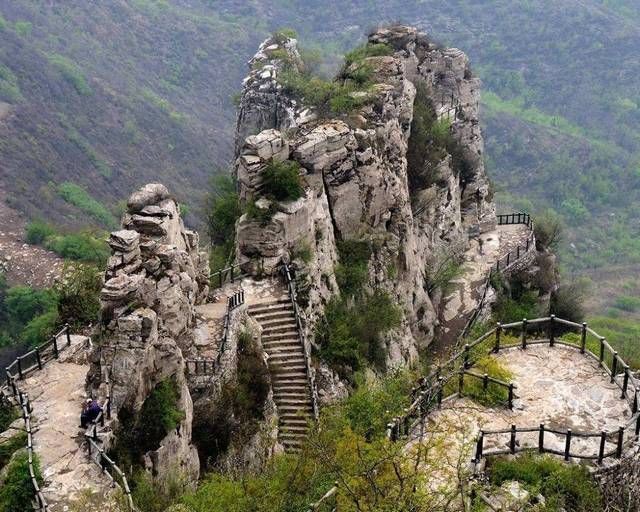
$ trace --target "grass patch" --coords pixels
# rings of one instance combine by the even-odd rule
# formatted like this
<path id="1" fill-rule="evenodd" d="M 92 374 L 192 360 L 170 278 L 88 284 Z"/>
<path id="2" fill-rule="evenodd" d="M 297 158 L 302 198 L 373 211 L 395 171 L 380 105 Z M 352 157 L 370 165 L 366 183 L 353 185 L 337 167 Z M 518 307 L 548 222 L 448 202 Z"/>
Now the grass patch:
<path id="1" fill-rule="evenodd" d="M 606 339 L 625 361 L 632 367 L 636 369 L 640 368 L 640 345 L 637 340 L 640 339 L 640 323 L 633 320 L 622 318 L 615 318 L 600 316 L 589 318 L 588 325 Z M 599 343 L 589 336 L 589 340 L 592 345 L 588 347 L 597 355 L 599 352 Z"/>
<path id="2" fill-rule="evenodd" d="M 62 182 L 57 188 L 59 195 L 68 203 L 76 207 L 106 227 L 114 227 L 116 224 L 116 220 L 107 208 L 93 197 L 82 187 L 74 183 L 68 182 Z"/>
<path id="3" fill-rule="evenodd" d="M 33 512 L 32 501 L 34 495 L 34 491 L 29 472 L 28 456 L 26 450 L 17 453 L 5 469 L 6 472 L 2 487 L 0 487 L 0 512 Z M 34 454 L 33 465 L 35 474 L 40 485 L 42 485 L 42 478 L 39 465 L 39 459 Z"/>
<path id="4" fill-rule="evenodd" d="M 49 62 L 61 73 L 65 80 L 71 84 L 80 95 L 88 95 L 93 92 L 79 66 L 69 58 L 59 54 L 48 55 Z"/>
<path id="5" fill-rule="evenodd" d="M 479 403 L 489 407 L 506 404 L 508 401 L 508 389 L 502 386 L 490 382 L 485 391 L 482 380 L 473 377 L 465 376 L 464 382 L 463 395 L 470 398 Z M 489 356 L 485 356 L 477 361 L 471 369 L 475 373 L 484 374 L 507 383 L 511 383 L 513 379 L 513 373 L 499 361 L 493 357 Z"/>
<path id="6" fill-rule="evenodd" d="M 635 312 L 640 311 L 640 297 L 628 296 L 620 296 L 616 298 L 614 303 L 614 307 L 621 310 L 628 312 Z"/>
<path id="7" fill-rule="evenodd" d="M 0 443 L 0 470 L 6 466 L 9 462 L 13 454 L 20 449 L 25 447 L 27 444 L 27 436 L 26 432 L 21 432 L 16 435 Z"/>
<path id="8" fill-rule="evenodd" d="M 591 477 L 585 467 L 576 465 L 566 464 L 549 456 L 541 456 L 529 454 L 524 454 L 512 459 L 498 459 L 492 462 L 489 469 L 491 483 L 497 486 L 510 481 L 518 481 L 534 496 L 541 494 L 546 498 L 546 504 L 542 507 L 535 510 L 550 511 L 569 510 L 573 512 L 591 512 L 602 509 L 602 499 L 596 483 Z"/>
<path id="9" fill-rule="evenodd" d="M 9 68 L 2 64 L 0 64 L 0 99 L 12 103 L 20 102 L 23 98 L 16 75 Z"/>
<path id="10" fill-rule="evenodd" d="M 5 402 L 0 402 L 0 432 L 7 430 L 10 424 L 21 416 L 20 415 L 18 408 L 11 406 Z"/>
<path id="11" fill-rule="evenodd" d="M 335 270 L 337 282 L 343 295 L 352 296 L 359 294 L 366 283 L 368 279 L 368 263 L 373 251 L 372 247 L 370 242 L 365 240 L 343 240 L 337 242 L 337 245 L 340 261 Z"/>
<path id="12" fill-rule="evenodd" d="M 44 244 L 46 248 L 54 252 L 65 259 L 70 259 L 86 263 L 94 263 L 100 266 L 104 266 L 110 254 L 109 247 L 104 239 L 100 239 L 89 232 L 78 232 L 80 233 L 63 234 L 59 234 L 48 238 Z"/>

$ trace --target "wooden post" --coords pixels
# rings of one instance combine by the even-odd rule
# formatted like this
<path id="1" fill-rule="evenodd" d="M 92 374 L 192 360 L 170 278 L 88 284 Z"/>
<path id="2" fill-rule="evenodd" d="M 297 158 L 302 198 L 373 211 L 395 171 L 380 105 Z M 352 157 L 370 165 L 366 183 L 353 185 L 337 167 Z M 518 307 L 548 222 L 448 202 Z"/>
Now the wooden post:
<path id="1" fill-rule="evenodd" d="M 68 348 L 71 344 L 70 331 L 70 327 L 68 323 L 66 324 L 65 325 L 65 329 L 67 341 L 67 346 Z"/>
<path id="2" fill-rule="evenodd" d="M 497 323 L 496 332 L 496 338 L 495 343 L 494 352 L 497 353 L 500 351 L 500 345 L 502 328 L 502 324 L 499 322 Z"/>
<path id="3" fill-rule="evenodd" d="M 483 454 L 483 440 L 484 434 L 482 430 L 481 430 L 479 434 L 476 447 L 476 451 L 475 462 L 478 463 L 481 461 Z"/>
<path id="4" fill-rule="evenodd" d="M 569 461 L 570 457 L 570 451 L 571 445 L 572 433 L 571 429 L 568 429 L 566 435 L 565 451 L 564 456 L 565 461 Z"/>
<path id="5" fill-rule="evenodd" d="M 516 452 L 516 433 L 517 435 L 516 427 L 513 423 L 511 426 L 510 441 L 509 445 L 511 454 L 515 454 Z"/>
<path id="6" fill-rule="evenodd" d="M 637 418 L 635 428 L 635 432 L 636 440 L 637 442 L 640 438 L 640 414 Z"/>
<path id="7" fill-rule="evenodd" d="M 510 264 L 510 256 L 511 252 L 509 251 L 506 258 L 506 266 L 508 267 Z"/>
<path id="8" fill-rule="evenodd" d="M 638 412 L 638 392 L 637 388 L 634 392 L 634 399 L 632 407 L 632 414 L 634 414 Z"/>
<path id="9" fill-rule="evenodd" d="M 518 244 L 516 251 L 516 258 L 517 260 L 520 259 L 520 247 Z"/>
<path id="10" fill-rule="evenodd" d="M 544 453 L 544 440 L 545 426 L 544 424 L 540 424 L 539 431 L 539 453 Z"/>
<path id="11" fill-rule="evenodd" d="M 404 436 L 408 436 L 409 434 L 410 420 L 409 415 L 409 411 L 406 407 L 404 410 L 403 425 Z"/>
<path id="12" fill-rule="evenodd" d="M 230 270 L 230 280 L 233 284 L 234 280 L 234 267 L 235 266 L 231 265 Z"/>
<path id="13" fill-rule="evenodd" d="M 467 369 L 470 367 L 469 360 L 469 355 L 470 351 L 469 344 L 466 344 L 464 348 L 464 356 L 463 369 Z"/>
<path id="14" fill-rule="evenodd" d="M 599 361 L 599 365 L 602 366 L 603 366 L 604 358 L 604 354 L 605 348 L 604 343 L 605 339 L 606 338 L 602 337 L 600 339 L 600 346 Z"/>
<path id="15" fill-rule="evenodd" d="M 20 380 L 21 378 L 21 381 L 24 377 L 22 367 L 22 358 L 23 357 L 19 356 L 17 357 L 18 375 Z"/>
<path id="16" fill-rule="evenodd" d="M 598 463 L 601 464 L 603 463 L 605 453 L 606 437 L 607 435 L 605 431 L 602 431 L 601 434 L 600 441 L 600 445 L 598 459 Z"/>
<path id="17" fill-rule="evenodd" d="M 487 373 L 485 373 L 483 377 L 483 390 L 486 391 L 487 391 L 489 381 L 488 379 L 489 377 Z"/>
<path id="18" fill-rule="evenodd" d="M 530 243 L 530 239 L 528 238 L 526 242 L 525 251 L 527 252 L 529 251 Z"/>
<path id="19" fill-rule="evenodd" d="M 460 370 L 459 377 L 458 389 L 460 397 L 464 396 L 463 395 L 464 377 L 464 370 Z"/>
<path id="20" fill-rule="evenodd" d="M 586 348 L 587 328 L 587 323 L 583 322 L 582 324 L 581 335 L 581 353 L 585 353 Z"/>
<path id="21" fill-rule="evenodd" d="M 41 359 L 40 350 L 38 347 L 35 352 L 36 352 L 36 356 L 38 368 L 40 370 L 42 370 L 42 363 Z"/>
<path id="22" fill-rule="evenodd" d="M 627 393 L 629 381 L 629 367 L 625 365 L 623 382 L 621 399 L 626 399 L 627 397 Z"/>
<path id="23" fill-rule="evenodd" d="M 438 379 L 437 403 L 439 408 L 441 407 L 443 396 L 443 377 L 439 376 Z"/>
<path id="24" fill-rule="evenodd" d="M 522 341 L 522 347 L 525 351 L 526 350 L 527 346 L 527 326 L 528 322 L 526 318 L 524 318 L 522 322 L 522 331 L 521 335 Z"/>
<path id="25" fill-rule="evenodd" d="M 510 382 L 508 392 L 508 403 L 509 409 L 513 410 L 514 390 L 514 384 Z"/>
<path id="26" fill-rule="evenodd" d="M 59 352 L 57 343 L 57 339 L 55 336 L 53 339 L 54 356 L 57 360 L 59 357 Z"/>
<path id="27" fill-rule="evenodd" d="M 551 314 L 553 315 L 550 315 L 549 326 L 549 336 L 550 346 L 553 347 L 555 343 L 555 315 Z"/>
<path id="28" fill-rule="evenodd" d="M 611 383 L 615 383 L 615 378 L 617 374 L 618 366 L 618 352 L 614 352 L 613 355 L 611 373 Z"/>
<path id="29" fill-rule="evenodd" d="M 620 426 L 618 430 L 617 448 L 616 451 L 616 458 L 621 458 L 622 456 L 623 449 L 624 433 L 624 427 Z"/>

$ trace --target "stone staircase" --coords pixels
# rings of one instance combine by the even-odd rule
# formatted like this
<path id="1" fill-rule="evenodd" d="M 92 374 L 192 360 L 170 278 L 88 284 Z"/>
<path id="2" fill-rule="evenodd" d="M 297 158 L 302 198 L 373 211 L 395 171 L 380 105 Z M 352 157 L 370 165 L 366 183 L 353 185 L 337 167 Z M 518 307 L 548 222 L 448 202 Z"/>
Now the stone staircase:
<path id="1" fill-rule="evenodd" d="M 308 419 L 313 416 L 313 408 L 305 359 L 304 349 L 301 343 L 292 303 L 288 297 L 283 297 L 253 304 L 248 307 L 249 313 L 262 327 L 262 343 L 267 354 L 275 401 L 279 416 L 279 439 L 287 451 L 295 451 L 300 448 L 302 441 L 306 438 L 308 429 Z"/>

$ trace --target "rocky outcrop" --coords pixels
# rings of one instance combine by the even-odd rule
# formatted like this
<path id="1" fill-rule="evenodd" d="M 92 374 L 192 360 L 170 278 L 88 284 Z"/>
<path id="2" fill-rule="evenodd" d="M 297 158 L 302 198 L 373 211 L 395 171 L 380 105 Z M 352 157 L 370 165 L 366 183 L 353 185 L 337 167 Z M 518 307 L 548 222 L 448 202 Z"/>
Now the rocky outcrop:
<path id="1" fill-rule="evenodd" d="M 388 336 L 385 356 L 389 365 L 409 362 L 431 342 L 437 322 L 437 298 L 429 295 L 426 284 L 426 262 L 436 245 L 460 243 L 496 226 L 495 210 L 483 164 L 483 143 L 478 120 L 479 80 L 470 72 L 468 58 L 460 50 L 438 48 L 427 36 L 408 26 L 379 30 L 370 35 L 369 44 L 385 44 L 389 54 L 364 58 L 372 84 L 365 92 L 352 92 L 354 101 L 366 96 L 361 106 L 344 115 L 328 115 L 291 96 L 279 81 L 281 74 L 302 68 L 294 39 L 267 39 L 251 62 L 253 68 L 245 82 L 238 118 L 236 174 L 241 198 L 273 213 L 269 219 L 242 216 L 237 229 L 237 257 L 247 272 L 272 274 L 281 262 L 293 260 L 305 278 L 308 296 L 305 309 L 308 337 L 312 339 L 315 322 L 327 300 L 339 292 L 334 276 L 338 258 L 336 240 L 368 240 L 374 250 L 369 262 L 369 288 L 385 290 L 404 311 L 402 327 Z M 439 153 L 428 169 L 408 164 L 415 102 L 421 100 L 446 127 L 455 147 Z M 263 194 L 262 173 L 271 161 L 293 160 L 299 164 L 305 187 L 303 198 L 275 205 Z M 303 247 L 312 255 L 306 261 L 295 258 Z M 423 95 L 416 101 L 418 88 Z M 427 173 L 438 179 L 425 179 Z"/>
<path id="2" fill-rule="evenodd" d="M 104 388 L 109 382 L 113 416 L 117 418 L 124 412 L 135 417 L 154 388 L 161 382 L 172 379 L 178 389 L 179 397 L 176 405 L 184 414 L 178 428 L 168 433 L 158 448 L 145 455 L 145 465 L 152 474 L 161 478 L 177 470 L 193 482 L 197 479 L 199 470 L 198 455 L 191 443 L 192 402 L 185 376 L 185 365 L 182 350 L 191 338 L 191 331 L 195 324 L 195 306 L 204 300 L 208 293 L 208 262 L 205 254 L 199 252 L 197 233 L 185 229 L 179 214 L 178 205 L 163 185 L 150 184 L 143 187 L 129 198 L 127 211 L 122 218 L 122 230 L 113 232 L 108 241 L 112 251 L 105 275 L 105 282 L 101 295 L 101 341 L 96 353 L 89 378 L 91 386 Z M 117 419 L 113 430 L 118 431 Z"/>

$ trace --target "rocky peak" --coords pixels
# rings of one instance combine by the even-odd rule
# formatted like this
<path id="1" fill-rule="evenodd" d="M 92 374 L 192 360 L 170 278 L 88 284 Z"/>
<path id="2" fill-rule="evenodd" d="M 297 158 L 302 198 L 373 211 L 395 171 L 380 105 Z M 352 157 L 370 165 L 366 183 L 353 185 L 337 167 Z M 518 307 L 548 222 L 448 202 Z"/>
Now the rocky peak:
<path id="1" fill-rule="evenodd" d="M 199 468 L 197 451 L 191 444 L 192 403 L 185 376 L 185 366 L 182 350 L 195 324 L 195 307 L 208 296 L 208 264 L 206 255 L 199 252 L 197 233 L 185 229 L 179 213 L 178 204 L 162 184 L 149 184 L 132 194 L 128 201 L 128 208 L 122 219 L 122 229 L 112 232 L 108 242 L 112 250 L 105 275 L 105 282 L 101 295 L 101 340 L 89 379 L 93 387 L 111 385 L 112 412 L 115 418 L 123 408 L 135 418 L 155 386 L 168 379 L 173 380 L 179 393 L 177 407 L 185 414 L 178 429 L 167 434 L 158 448 L 145 456 L 145 464 L 154 475 L 167 476 L 175 465 L 191 480 L 196 480 Z"/>
<path id="2" fill-rule="evenodd" d="M 334 83 L 351 83 L 349 77 L 359 69 L 366 73 L 367 87 L 349 89 L 347 100 L 355 106 L 344 113 L 327 113 L 284 86 L 277 73 L 303 73 L 294 39 L 266 40 L 250 63 L 259 62 L 266 73 L 253 68 L 245 81 L 238 115 L 236 175 L 241 199 L 272 210 L 267 220 L 244 215 L 238 223 L 237 238 L 238 258 L 247 272 L 274 272 L 281 262 L 294 260 L 298 247 L 309 247 L 313 256 L 309 262 L 293 261 L 309 279 L 310 298 L 307 310 L 309 335 L 328 298 L 340 292 L 333 277 L 338 259 L 336 240 L 373 240 L 375 249 L 369 262 L 369 287 L 387 291 L 404 310 L 403 327 L 388 338 L 387 358 L 390 363 L 411 360 L 433 337 L 440 297 L 428 295 L 426 284 L 426 262 L 442 244 L 457 247 L 496 225 L 495 211 L 483 162 L 483 141 L 478 121 L 480 81 L 472 75 L 466 55 L 458 49 L 440 48 L 414 27 L 396 26 L 377 30 L 369 36 L 362 58 L 354 58 Z M 297 162 L 305 191 L 301 199 L 279 202 L 275 207 L 263 188 L 262 174 L 273 160 Z M 445 142 L 439 144 L 428 130 L 437 131 Z M 285 54 L 294 62 L 287 68 Z"/>

